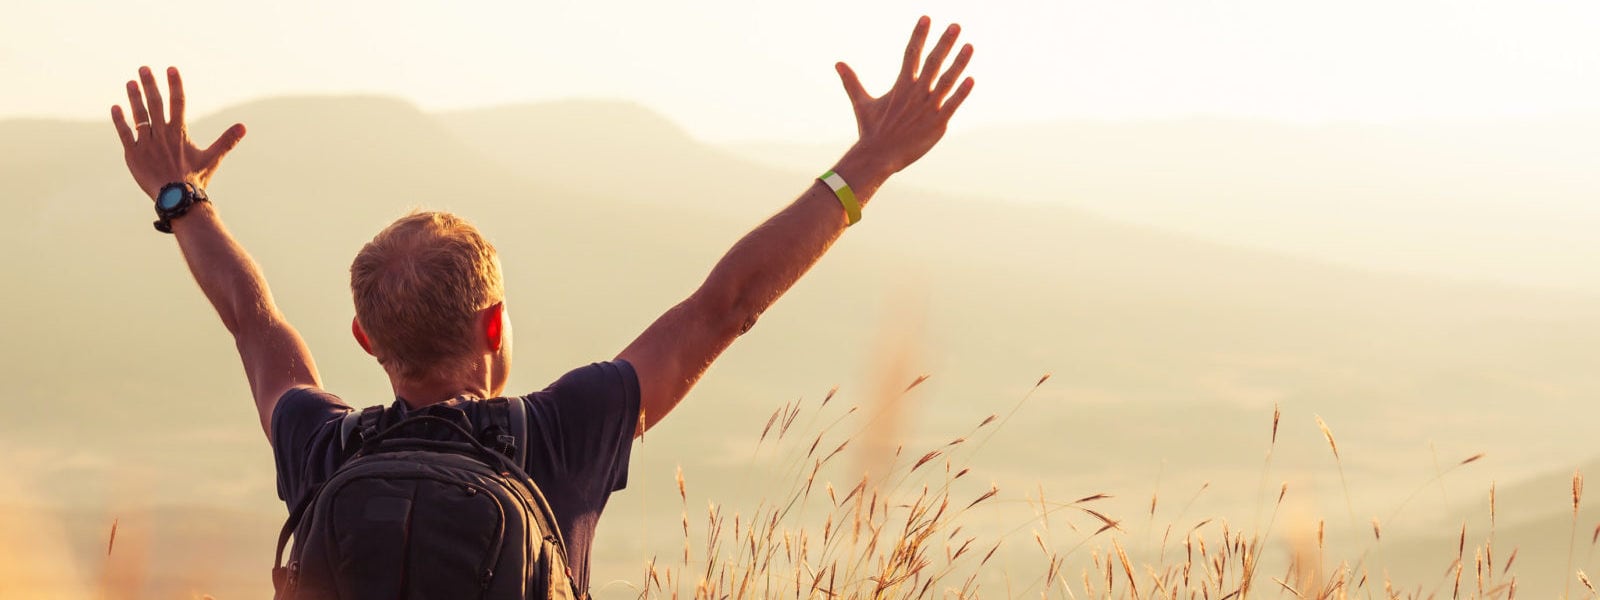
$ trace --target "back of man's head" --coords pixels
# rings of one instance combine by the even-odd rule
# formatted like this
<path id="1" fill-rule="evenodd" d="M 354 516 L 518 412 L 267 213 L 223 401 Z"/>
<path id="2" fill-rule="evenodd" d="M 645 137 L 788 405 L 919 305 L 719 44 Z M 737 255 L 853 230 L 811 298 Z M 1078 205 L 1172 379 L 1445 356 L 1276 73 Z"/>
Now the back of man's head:
<path id="1" fill-rule="evenodd" d="M 472 224 L 450 213 L 418 211 L 399 219 L 381 231 L 359 251 L 351 267 L 351 285 L 358 322 L 379 361 L 396 376 L 414 380 L 442 370 L 450 371 L 462 368 L 473 358 L 475 335 L 473 328 L 479 311 L 503 300 L 504 288 L 497 252 Z"/>

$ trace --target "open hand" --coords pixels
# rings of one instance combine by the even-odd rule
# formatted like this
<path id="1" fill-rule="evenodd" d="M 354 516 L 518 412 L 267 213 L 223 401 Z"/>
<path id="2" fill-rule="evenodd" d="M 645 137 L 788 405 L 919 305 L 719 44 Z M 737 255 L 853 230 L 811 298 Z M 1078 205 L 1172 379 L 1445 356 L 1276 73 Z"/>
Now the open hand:
<path id="1" fill-rule="evenodd" d="M 932 148 L 943 136 L 950 118 L 972 90 L 975 81 L 969 77 L 956 86 L 973 53 L 970 43 L 963 46 L 947 70 L 940 72 L 961 31 L 958 24 L 950 24 L 924 61 L 922 51 L 930 29 L 930 19 L 924 15 L 918 22 L 906 48 L 902 68 L 894 85 L 886 94 L 875 98 L 866 93 L 855 72 L 842 61 L 835 66 L 854 108 L 860 137 L 858 148 L 875 156 L 890 173 L 896 172 L 916 161 Z"/>
<path id="2" fill-rule="evenodd" d="M 131 130 L 120 106 L 112 106 L 111 117 L 125 151 L 125 159 L 130 172 L 141 189 L 154 200 L 162 187 L 169 183 L 186 182 L 204 188 L 217 169 L 222 158 L 237 145 L 247 131 L 242 124 L 234 124 L 208 147 L 202 150 L 190 140 L 185 121 L 185 97 L 179 72 L 172 66 L 167 71 L 170 94 L 170 120 L 164 107 L 161 92 L 149 67 L 140 67 L 140 82 L 128 80 L 126 87 L 134 119 L 134 126 Z"/>

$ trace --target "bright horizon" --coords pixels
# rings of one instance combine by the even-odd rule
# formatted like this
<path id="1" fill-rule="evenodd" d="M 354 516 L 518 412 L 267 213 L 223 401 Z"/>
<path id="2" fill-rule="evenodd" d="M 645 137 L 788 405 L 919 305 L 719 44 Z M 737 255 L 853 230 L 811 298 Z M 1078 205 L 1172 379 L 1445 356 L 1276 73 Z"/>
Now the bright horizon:
<path id="1" fill-rule="evenodd" d="M 379 94 L 404 98 L 432 111 L 568 98 L 615 98 L 635 102 L 662 113 L 703 141 L 836 141 L 854 134 L 847 103 L 830 65 L 839 59 L 852 64 L 875 94 L 891 80 L 906 32 L 919 14 L 964 24 L 964 38 L 979 48 L 971 69 L 980 86 L 953 129 L 1065 119 L 1116 120 L 1218 117 L 1316 123 L 1591 117 L 1600 112 L 1600 5 L 1578 2 L 1519 3 L 1359 2 L 1326 7 L 1253 0 L 1217 6 L 1170 1 L 1110 5 L 1009 2 L 978 7 L 949 0 L 858 5 L 834 0 L 797 7 L 720 1 L 689 6 L 483 2 L 470 12 L 450 2 L 409 2 L 404 10 L 369 0 L 330 5 L 302 0 L 247 6 L 180 0 L 176 2 L 92 2 L 22 3 L 0 25 L 0 70 L 15 84 L 0 107 L 0 119 L 24 117 L 100 119 L 138 65 L 178 65 L 192 85 L 194 115 L 262 97 L 313 94 Z M 166 38 L 143 33 L 172 28 Z"/>
<path id="2" fill-rule="evenodd" d="M 470 11 L 448 2 L 409 2 L 404 9 L 365 0 L 324 5 L 302 0 L 262 6 L 180 0 L 168 3 L 25 3 L 0 25 L 0 71 L 17 83 L 0 103 L 0 118 L 49 117 L 101 123 L 138 65 L 181 67 L 189 84 L 192 116 L 271 97 L 358 94 L 400 98 L 430 112 L 571 99 L 614 99 L 636 104 L 671 121 L 699 141 L 802 172 L 828 161 L 854 137 L 854 120 L 831 64 L 845 59 L 877 94 L 893 79 L 907 32 L 918 15 L 929 14 L 938 28 L 955 20 L 978 50 L 969 71 L 978 86 L 951 126 L 949 141 L 901 181 L 954 193 L 1069 206 L 1168 231 L 1372 269 L 1565 289 L 1600 290 L 1600 270 L 1585 260 L 1599 216 L 1591 203 L 1599 163 L 1588 150 L 1600 116 L 1600 3 L 1352 2 L 1331 7 L 1252 0 L 1221 4 L 1156 0 L 1131 4 L 896 2 L 860 7 L 833 0 L 803 7 L 718 1 L 691 5 L 479 2 Z M 1267 131 L 1286 136 L 1278 146 L 1201 157 L 1209 143 Z M 1098 140 L 1038 124 L 1133 124 Z M 1183 132 L 1220 121 L 1250 123 L 1186 138 Z M 145 35 L 175 22 L 168 14 L 182 15 L 177 36 Z M 1313 148 L 1320 153 L 1317 167 L 1295 162 Z M 1365 190 L 1353 196 L 1327 192 L 1354 184 Z M 1273 189 L 1269 171 L 1295 184 Z"/>

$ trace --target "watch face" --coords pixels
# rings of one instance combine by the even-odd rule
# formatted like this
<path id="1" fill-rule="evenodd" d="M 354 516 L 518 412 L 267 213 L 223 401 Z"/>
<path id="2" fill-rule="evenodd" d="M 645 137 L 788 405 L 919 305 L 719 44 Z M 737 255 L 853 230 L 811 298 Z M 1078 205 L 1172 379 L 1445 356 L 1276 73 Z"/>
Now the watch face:
<path id="1" fill-rule="evenodd" d="M 179 188 L 174 187 L 165 189 L 161 192 L 158 198 L 157 203 L 160 208 L 164 210 L 171 210 L 176 208 L 182 203 L 183 197 L 183 190 Z"/>

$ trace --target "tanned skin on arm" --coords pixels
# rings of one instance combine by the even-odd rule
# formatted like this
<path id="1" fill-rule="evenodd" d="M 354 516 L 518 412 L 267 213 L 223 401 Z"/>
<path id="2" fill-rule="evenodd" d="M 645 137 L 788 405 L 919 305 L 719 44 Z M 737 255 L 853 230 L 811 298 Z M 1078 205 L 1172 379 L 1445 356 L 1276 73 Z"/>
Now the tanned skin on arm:
<path id="1" fill-rule="evenodd" d="M 640 384 L 642 413 L 637 436 L 656 424 L 682 400 L 711 363 L 814 265 L 848 226 L 847 217 L 832 190 L 818 180 L 798 199 L 739 240 L 714 267 L 704 283 L 691 296 L 662 315 L 617 357 L 634 365 Z M 925 16 L 918 23 L 907 46 L 900 74 L 893 88 L 881 97 L 870 97 L 848 65 L 839 62 L 836 67 L 853 106 L 860 138 L 832 169 L 849 184 L 863 207 L 887 178 L 920 158 L 941 139 L 951 116 L 969 94 L 975 82 L 969 77 L 956 86 L 973 52 L 971 44 L 964 46 L 944 73 L 939 72 L 959 36 L 959 27 L 951 24 L 924 61 L 922 52 L 931 23 Z"/>
<path id="2" fill-rule="evenodd" d="M 172 223 L 173 233 L 192 275 L 235 340 L 250 386 L 263 430 L 271 438 L 270 419 L 279 397 L 298 385 L 320 387 L 320 379 L 310 353 L 297 331 L 288 324 L 276 307 L 259 267 L 226 229 L 212 203 L 199 203 Z M 174 67 L 167 70 L 172 112 L 168 120 L 159 88 L 149 67 L 140 68 L 140 81 L 128 81 L 127 92 L 134 119 L 131 128 L 120 106 L 111 107 L 111 118 L 123 145 L 127 165 L 138 186 L 154 201 L 161 188 L 168 183 L 187 182 L 204 189 L 216 171 L 222 158 L 236 146 L 246 131 L 242 124 L 233 125 L 208 147 L 202 150 L 190 140 L 185 121 L 185 97 L 180 75 Z"/>

